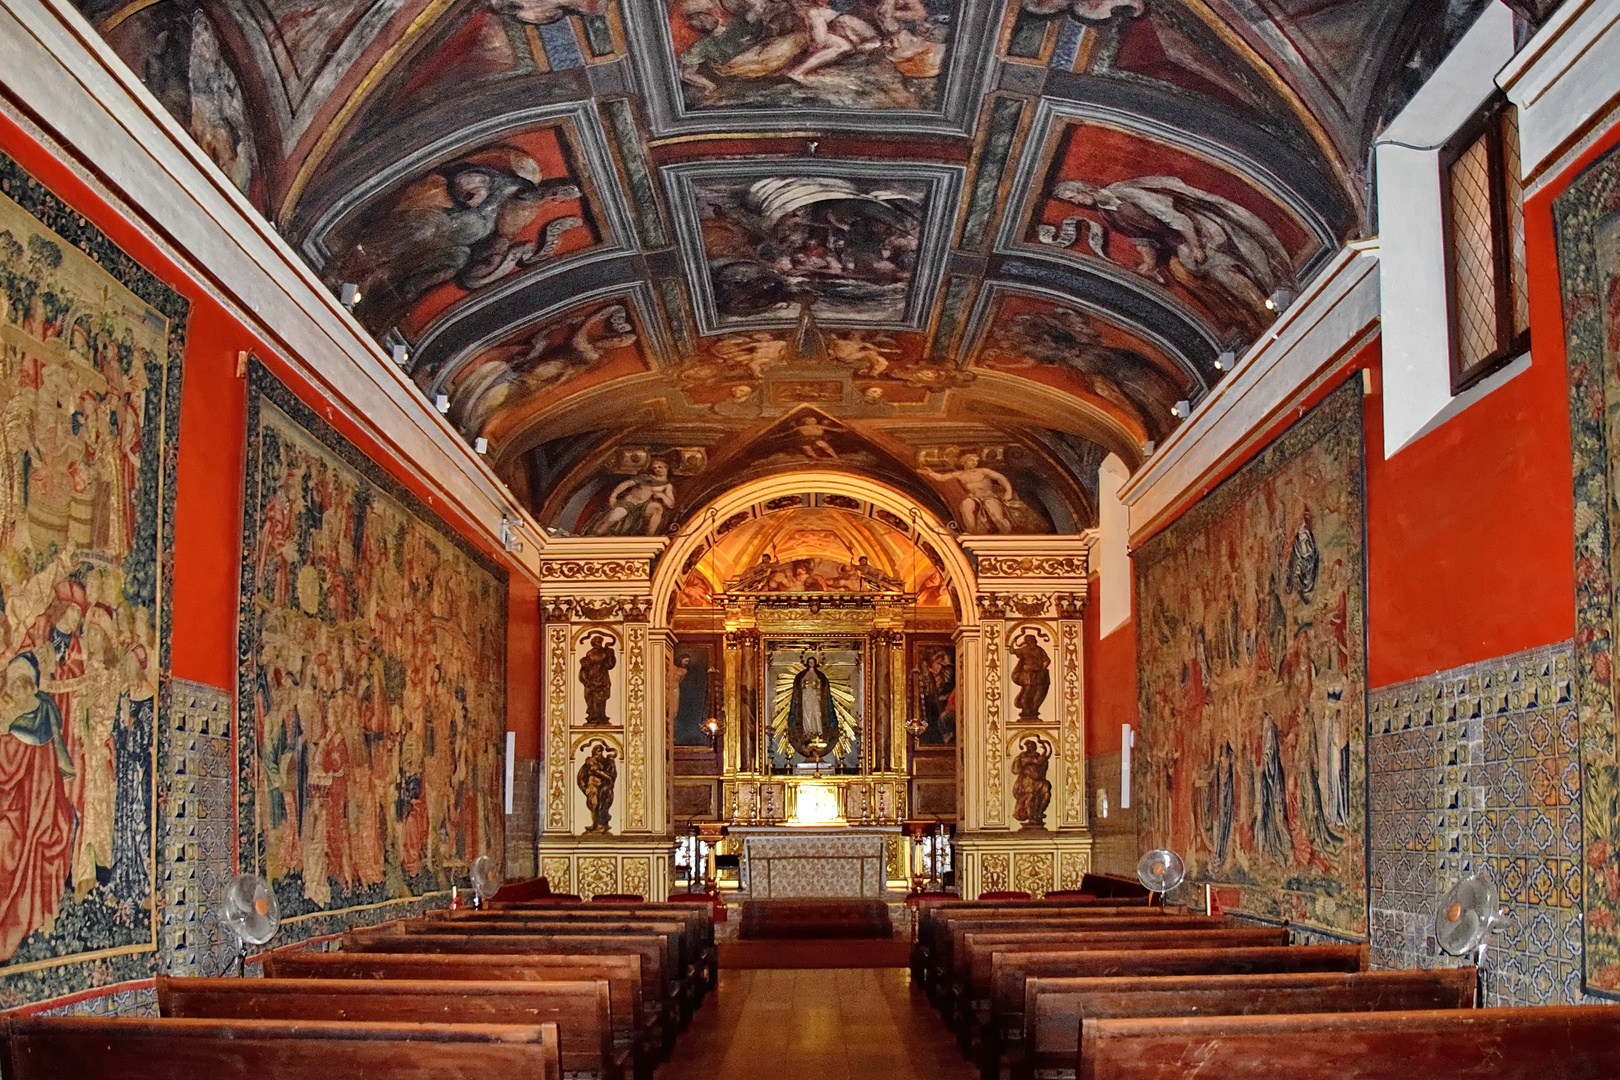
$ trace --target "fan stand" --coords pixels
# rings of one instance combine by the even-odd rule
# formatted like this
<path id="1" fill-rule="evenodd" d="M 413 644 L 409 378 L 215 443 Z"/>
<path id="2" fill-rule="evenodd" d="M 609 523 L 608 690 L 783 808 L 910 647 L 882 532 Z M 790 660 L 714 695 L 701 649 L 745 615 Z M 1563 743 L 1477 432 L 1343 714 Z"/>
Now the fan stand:
<path id="1" fill-rule="evenodd" d="M 1475 1009 L 1481 1009 L 1485 1007 L 1486 982 L 1484 961 L 1489 947 L 1489 934 L 1477 945 L 1476 958 L 1476 988 Z"/>

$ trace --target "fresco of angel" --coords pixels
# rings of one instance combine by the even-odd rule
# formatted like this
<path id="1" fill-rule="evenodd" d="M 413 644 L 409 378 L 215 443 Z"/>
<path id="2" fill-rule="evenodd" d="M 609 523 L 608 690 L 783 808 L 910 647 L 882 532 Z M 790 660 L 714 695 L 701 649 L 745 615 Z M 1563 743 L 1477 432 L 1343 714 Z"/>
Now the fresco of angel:
<path id="1" fill-rule="evenodd" d="M 1077 242 L 1080 226 L 1085 226 L 1085 243 L 1096 256 L 1118 262 L 1109 252 L 1109 238 L 1115 234 L 1127 240 L 1137 255 L 1132 271 L 1161 284 L 1169 284 L 1166 274 L 1236 326 L 1256 333 L 1268 320 L 1265 299 L 1282 286 L 1294 284 L 1292 259 L 1272 228 L 1248 208 L 1172 176 L 1145 176 L 1104 185 L 1082 180 L 1066 180 L 1054 185 L 1052 196 L 1090 212 L 1096 217 L 1069 217 L 1060 226 L 1038 225 L 1036 238 L 1045 245 L 1068 247 Z"/>
<path id="2" fill-rule="evenodd" d="M 571 213 L 553 218 L 533 237 L 531 227 L 550 204 L 576 203 L 583 197 L 580 187 L 569 178 L 546 179 L 535 159 L 519 148 L 499 145 L 439 167 L 407 185 L 384 213 L 369 216 L 340 248 L 325 273 L 329 284 L 355 283 L 364 297 L 357 313 L 373 330 L 390 326 L 429 291 L 448 282 L 473 292 L 554 256 L 568 233 L 587 226 L 583 218 Z"/>

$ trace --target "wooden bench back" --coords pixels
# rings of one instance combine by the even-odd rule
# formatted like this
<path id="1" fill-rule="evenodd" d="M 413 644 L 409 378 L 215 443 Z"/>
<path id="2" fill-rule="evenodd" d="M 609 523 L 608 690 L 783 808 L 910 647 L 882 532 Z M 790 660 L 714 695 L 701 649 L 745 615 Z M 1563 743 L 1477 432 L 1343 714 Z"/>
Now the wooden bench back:
<path id="1" fill-rule="evenodd" d="M 1313 1080 L 1591 1080 L 1616 1076 L 1620 1055 L 1620 1010 L 1609 1006 L 1542 1006 L 1523 1008 L 1187 1018 L 1087 1019 L 1081 1028 L 1080 1080 L 1180 1080 L 1192 1071 L 1223 1080 Z"/>
<path id="2" fill-rule="evenodd" d="M 1220 928 L 1230 925 L 1230 920 L 1220 917 L 1167 915 L 1157 909 L 1099 909 L 1095 911 L 1064 911 L 1048 913 L 1015 912 L 1011 913 L 977 912 L 936 920 L 927 950 L 935 973 L 948 973 L 955 968 L 963 935 L 972 930 L 1084 927 L 1090 929 L 1150 929 L 1160 926 L 1175 926 L 1181 928 Z"/>
<path id="3" fill-rule="evenodd" d="M 638 955 L 582 956 L 553 955 L 477 955 L 418 953 L 344 952 L 321 953 L 279 949 L 263 958 L 266 979 L 328 979 L 545 982 L 602 979 L 609 984 L 611 1016 L 615 1031 L 636 1032 L 644 1026 L 642 999 L 642 958 Z"/>
<path id="4" fill-rule="evenodd" d="M 1233 921 L 1225 917 L 1142 915 L 1129 916 L 1121 915 L 1094 916 L 1081 913 L 1066 913 L 1061 915 L 1008 918 L 973 918 L 953 919 L 946 925 L 936 966 L 941 971 L 955 968 L 965 935 L 972 932 L 1063 931 L 1077 930 L 1094 931 L 1157 931 L 1163 929 L 1192 930 L 1235 928 Z"/>
<path id="5" fill-rule="evenodd" d="M 993 953 L 990 991 L 993 1002 L 1005 1002 L 1008 1008 L 1023 1008 L 1025 978 L 1099 977 L 1310 972 L 1354 972 L 1366 969 L 1367 950 L 1366 946 L 1269 946 L 1257 947 L 1147 949 L 1025 952 Z"/>
<path id="6" fill-rule="evenodd" d="M 672 973 L 683 973 L 696 963 L 696 956 L 691 955 L 684 924 L 668 920 L 654 921 L 632 921 L 620 919 L 599 922 L 574 920 L 526 919 L 469 922 L 437 920 L 405 920 L 395 925 L 396 932 L 412 934 L 492 935 L 515 936 L 554 933 L 586 933 L 594 935 L 658 935 L 666 940 L 666 963 Z"/>
<path id="7" fill-rule="evenodd" d="M 671 998 L 673 985 L 666 963 L 667 939 L 661 936 L 624 934 L 600 935 L 582 933 L 513 935 L 370 933 L 349 932 L 341 939 L 344 952 L 501 954 L 538 956 L 551 955 L 595 956 L 616 955 L 638 955 L 641 959 L 642 992 L 644 1008 Z"/>
<path id="8" fill-rule="evenodd" d="M 278 1080 L 331 1080 L 335 1077 L 387 1077 L 391 1080 L 441 1080 L 448 1076 L 497 1076 L 525 1080 L 561 1080 L 557 1025 L 402 1024 L 313 1021 L 53 1017 L 8 1017 L 3 1029 L 7 1080 L 61 1080 L 70 1076 L 111 1080 L 201 1080 L 218 1076 L 274 1078 Z"/>
<path id="9" fill-rule="evenodd" d="M 989 986 L 992 956 L 1002 953 L 1122 950 L 1206 949 L 1286 946 L 1290 943 L 1287 928 L 1260 927 L 1240 929 L 1117 931 L 1061 931 L 971 932 L 965 935 L 956 973 L 975 988 Z"/>
<path id="10" fill-rule="evenodd" d="M 1477 975 L 1472 967 L 1425 970 L 1093 978 L 1026 978 L 1022 1036 L 1034 1070 L 1073 1074 L 1082 1019 L 1172 1016 L 1206 1016 L 1473 1008 Z"/>
<path id="11" fill-rule="evenodd" d="M 443 922 L 477 924 L 535 919 L 593 923 L 630 922 L 680 922 L 684 928 L 683 940 L 689 956 L 700 959 L 713 950 L 714 928 L 712 908 L 683 904 L 625 905 L 615 904 L 605 909 L 600 907 L 527 909 L 513 906 L 482 910 L 432 911 L 425 914 L 424 919 Z"/>
<path id="12" fill-rule="evenodd" d="M 559 1034 L 559 1050 L 564 1071 L 612 1079 L 622 1075 L 614 1057 L 609 983 L 605 980 L 556 982 L 313 979 L 179 978 L 161 975 L 155 979 L 160 1015 L 167 1018 L 282 1020 L 318 1019 L 367 1022 L 509 1024 L 556 1023 Z"/>

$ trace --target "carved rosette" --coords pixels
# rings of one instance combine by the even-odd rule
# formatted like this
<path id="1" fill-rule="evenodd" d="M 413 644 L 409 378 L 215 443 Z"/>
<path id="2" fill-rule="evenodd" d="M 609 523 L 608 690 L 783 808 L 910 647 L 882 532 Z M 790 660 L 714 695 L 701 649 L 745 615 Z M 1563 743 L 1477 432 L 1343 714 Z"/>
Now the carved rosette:
<path id="1" fill-rule="evenodd" d="M 568 653 L 568 627 L 564 625 L 551 625 L 548 644 L 547 704 L 546 715 L 547 749 L 546 830 L 561 831 L 567 829 L 568 771 L 569 764 L 567 711 L 568 693 L 567 667 Z"/>
<path id="2" fill-rule="evenodd" d="M 984 675 L 985 753 L 984 824 L 1001 826 L 1005 821 L 1003 785 L 1004 754 L 1002 728 L 1003 685 L 1002 681 L 1003 625 L 998 621 L 987 621 L 982 628 Z"/>
<path id="3" fill-rule="evenodd" d="M 626 631 L 626 723 L 627 745 L 626 757 L 628 798 L 626 809 L 627 829 L 636 830 L 646 829 L 646 762 L 647 756 L 646 733 L 646 672 L 647 632 L 644 626 L 632 625 Z"/>
<path id="4" fill-rule="evenodd" d="M 1082 649 L 1083 623 L 1064 619 L 1059 628 L 1062 661 L 1061 752 L 1063 764 L 1063 794 L 1060 820 L 1062 826 L 1084 827 L 1086 820 L 1084 789 L 1085 754 Z"/>

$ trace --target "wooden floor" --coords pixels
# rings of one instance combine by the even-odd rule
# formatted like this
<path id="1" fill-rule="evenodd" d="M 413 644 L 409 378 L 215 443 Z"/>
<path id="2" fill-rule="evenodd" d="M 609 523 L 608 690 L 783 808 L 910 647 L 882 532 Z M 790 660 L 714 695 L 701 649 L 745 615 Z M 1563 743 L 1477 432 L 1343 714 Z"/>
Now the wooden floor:
<path id="1" fill-rule="evenodd" d="M 950 1033 L 919 991 L 913 991 L 907 969 L 721 970 L 718 993 L 710 996 L 678 1042 L 671 1060 L 657 1069 L 655 1080 L 977 1080 L 977 1072 L 963 1060 Z"/>

